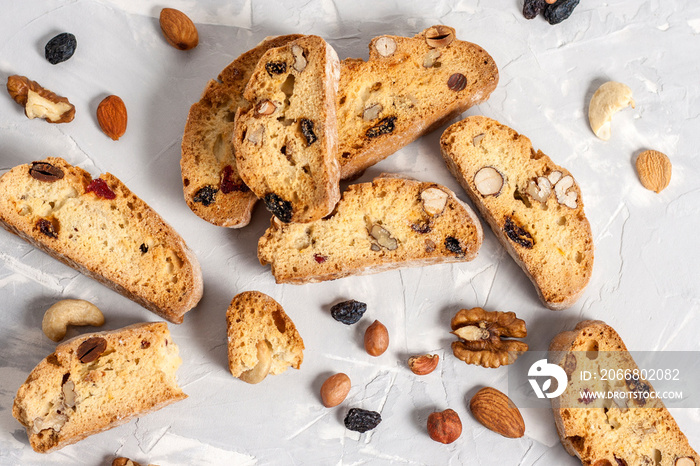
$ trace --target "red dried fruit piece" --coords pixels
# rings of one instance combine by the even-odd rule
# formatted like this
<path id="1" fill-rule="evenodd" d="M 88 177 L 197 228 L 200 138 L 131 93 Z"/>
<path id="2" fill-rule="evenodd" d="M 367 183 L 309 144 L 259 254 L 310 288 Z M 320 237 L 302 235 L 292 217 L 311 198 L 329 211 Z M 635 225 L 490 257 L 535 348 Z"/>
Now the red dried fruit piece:
<path id="1" fill-rule="evenodd" d="M 116 194 L 114 193 L 103 179 L 98 178 L 91 181 L 86 188 L 86 193 L 93 192 L 99 197 L 110 200 L 116 198 Z"/>
<path id="2" fill-rule="evenodd" d="M 324 263 L 327 259 L 326 257 L 317 253 L 313 255 L 315 256 L 314 257 L 315 261 L 320 264 Z"/>
<path id="3" fill-rule="evenodd" d="M 250 189 L 241 181 L 236 182 L 232 178 L 233 173 L 233 169 L 231 165 L 226 165 L 222 171 L 222 179 L 220 185 L 220 190 L 223 194 L 227 194 L 236 191 L 244 192 Z"/>

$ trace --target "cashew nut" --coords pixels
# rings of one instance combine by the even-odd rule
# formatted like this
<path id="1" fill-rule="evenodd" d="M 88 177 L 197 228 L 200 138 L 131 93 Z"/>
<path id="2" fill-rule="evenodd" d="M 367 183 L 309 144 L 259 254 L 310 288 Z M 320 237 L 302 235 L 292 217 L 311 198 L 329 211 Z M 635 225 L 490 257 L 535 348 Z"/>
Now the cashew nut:
<path id="1" fill-rule="evenodd" d="M 626 84 L 610 81 L 601 85 L 593 95 L 589 104 L 589 122 L 593 131 L 599 139 L 607 140 L 610 138 L 611 130 L 611 123 L 612 115 L 628 106 L 634 108 L 635 103 L 632 97 L 632 91 Z"/>
<path id="2" fill-rule="evenodd" d="M 93 304 L 85 300 L 73 299 L 66 299 L 57 302 L 53 305 L 45 312 L 42 323 L 42 329 L 47 337 L 56 342 L 60 341 L 65 337 L 68 325 L 77 325 L 82 326 L 87 325 L 96 326 L 100 326 L 104 324 L 104 317 L 101 311 Z"/>
<path id="3" fill-rule="evenodd" d="M 271 367 L 272 360 L 271 355 L 271 344 L 265 340 L 260 340 L 256 345 L 258 362 L 255 367 L 240 374 L 239 378 L 245 382 L 252 384 L 256 384 L 262 381 L 268 374 Z"/>

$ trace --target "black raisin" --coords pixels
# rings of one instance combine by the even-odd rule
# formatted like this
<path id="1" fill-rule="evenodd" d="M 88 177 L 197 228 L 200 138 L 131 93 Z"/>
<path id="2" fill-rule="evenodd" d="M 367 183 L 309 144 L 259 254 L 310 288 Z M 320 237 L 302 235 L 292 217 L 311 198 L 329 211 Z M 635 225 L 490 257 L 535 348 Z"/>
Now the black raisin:
<path id="1" fill-rule="evenodd" d="M 381 416 L 378 412 L 366 410 L 358 408 L 351 408 L 343 421 L 347 429 L 362 433 L 375 428 L 381 421 Z"/>
<path id="2" fill-rule="evenodd" d="M 512 219 L 508 217 L 505 223 L 504 230 L 508 237 L 514 242 L 525 248 L 530 249 L 534 246 L 534 241 L 530 233 L 523 228 L 515 224 Z"/>
<path id="3" fill-rule="evenodd" d="M 646 403 L 649 396 L 649 392 L 651 391 L 651 386 L 647 383 L 643 381 L 637 376 L 627 375 L 625 379 L 625 382 L 629 390 L 637 394 L 634 399 L 635 403 L 639 406 L 644 406 Z"/>
<path id="4" fill-rule="evenodd" d="M 40 232 L 49 237 L 53 238 L 57 238 L 57 233 L 51 221 L 42 218 L 37 222 L 37 226 Z"/>
<path id="5" fill-rule="evenodd" d="M 615 454 L 614 459 L 615 459 L 618 466 L 628 466 L 627 462 L 624 459 L 618 458 Z"/>
<path id="6" fill-rule="evenodd" d="M 349 300 L 333 305 L 331 308 L 331 316 L 336 320 L 347 325 L 351 325 L 356 323 L 361 319 L 367 308 L 367 304 L 353 300 Z"/>
<path id="7" fill-rule="evenodd" d="M 446 238 L 444 243 L 446 248 L 451 252 L 455 253 L 456 254 L 463 255 L 464 253 L 459 241 L 457 238 L 450 236 Z"/>
<path id="8" fill-rule="evenodd" d="M 273 74 L 282 74 L 286 72 L 287 66 L 286 62 L 269 62 L 265 64 L 265 69 L 271 77 Z"/>
<path id="9" fill-rule="evenodd" d="M 215 196 L 218 190 L 212 186 L 206 186 L 197 191 L 193 198 L 193 201 L 201 203 L 205 206 L 211 205 L 215 200 Z"/>
<path id="10" fill-rule="evenodd" d="M 74 35 L 68 32 L 64 32 L 52 38 L 45 46 L 45 58 L 52 64 L 57 64 L 65 61 L 71 58 L 74 53 L 77 46 L 77 41 Z"/>
<path id="11" fill-rule="evenodd" d="M 411 224 L 411 229 L 416 232 L 421 234 L 425 234 L 431 231 L 431 227 L 430 222 L 429 220 L 421 220 L 421 221 Z"/>
<path id="12" fill-rule="evenodd" d="M 366 131 L 366 137 L 371 138 L 377 137 L 381 135 L 391 133 L 395 128 L 395 124 L 396 118 L 394 115 L 389 117 L 385 117 L 372 127 Z"/>
<path id="13" fill-rule="evenodd" d="M 281 221 L 285 223 L 290 223 L 292 216 L 292 206 L 291 202 L 285 200 L 276 194 L 274 193 L 269 193 L 263 198 L 267 209 L 277 217 Z"/>
<path id="14" fill-rule="evenodd" d="M 568 18 L 572 13 L 575 7 L 579 4 L 579 0 L 558 0 L 554 3 L 548 5 L 544 11 L 544 18 L 551 24 L 557 24 Z"/>
<path id="15" fill-rule="evenodd" d="M 309 146 L 313 143 L 317 141 L 317 137 L 313 131 L 314 127 L 314 123 L 307 119 L 300 119 L 300 125 L 301 131 L 305 138 L 307 142 L 307 146 Z"/>
<path id="16" fill-rule="evenodd" d="M 526 19 L 532 19 L 534 18 L 545 10 L 547 6 L 546 0 L 525 0 L 523 8 L 523 14 Z"/>
<path id="17" fill-rule="evenodd" d="M 147 253 L 149 249 L 147 245 L 144 243 L 142 243 L 139 248 L 140 250 L 143 254 Z"/>

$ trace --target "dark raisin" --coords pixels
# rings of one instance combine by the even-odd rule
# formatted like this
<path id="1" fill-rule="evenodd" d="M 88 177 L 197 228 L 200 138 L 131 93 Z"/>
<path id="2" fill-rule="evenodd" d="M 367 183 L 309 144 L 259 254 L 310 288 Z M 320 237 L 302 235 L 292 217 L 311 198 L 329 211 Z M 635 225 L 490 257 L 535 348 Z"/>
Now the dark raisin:
<path id="1" fill-rule="evenodd" d="M 196 202 L 202 203 L 202 205 L 207 206 L 211 205 L 215 200 L 215 196 L 218 190 L 212 186 L 208 185 L 195 192 L 197 193 L 193 197 L 193 201 Z"/>
<path id="2" fill-rule="evenodd" d="M 65 385 L 69 379 L 70 377 L 70 373 L 65 373 L 62 377 L 61 386 Z"/>
<path id="3" fill-rule="evenodd" d="M 45 46 L 45 58 L 52 64 L 57 64 L 65 61 L 72 57 L 77 46 L 77 41 L 74 35 L 68 32 L 64 32 L 52 38 Z"/>
<path id="4" fill-rule="evenodd" d="M 139 248 L 140 250 L 143 254 L 147 253 L 149 249 L 147 245 L 144 243 L 142 243 Z"/>
<path id="5" fill-rule="evenodd" d="M 381 416 L 378 412 L 366 410 L 358 408 L 351 408 L 343 421 L 347 429 L 363 433 L 376 427 L 381 421 Z"/>
<path id="6" fill-rule="evenodd" d="M 144 349 L 148 349 L 151 345 L 151 344 L 147 339 L 146 341 L 145 339 L 141 341 L 141 348 Z"/>
<path id="7" fill-rule="evenodd" d="M 548 5 L 544 11 L 544 18 L 551 24 L 557 24 L 568 18 L 572 13 L 575 7 L 579 4 L 579 0 L 558 0 L 554 3 Z"/>
<path id="8" fill-rule="evenodd" d="M 450 76 L 447 83 L 448 87 L 452 90 L 456 92 L 463 90 L 466 86 L 467 82 L 466 78 L 463 74 L 459 73 L 455 73 Z"/>
<path id="9" fill-rule="evenodd" d="M 628 375 L 625 379 L 625 383 L 630 391 L 637 394 L 634 398 L 635 401 L 638 406 L 644 406 L 651 390 L 651 386 L 647 383 L 643 381 L 637 376 Z"/>
<path id="10" fill-rule="evenodd" d="M 64 174 L 63 170 L 49 163 L 43 162 L 33 162 L 30 168 L 29 173 L 31 177 L 40 181 L 47 182 L 54 182 L 63 178 Z"/>
<path id="11" fill-rule="evenodd" d="M 300 119 L 300 128 L 302 133 L 306 139 L 307 143 L 307 147 L 308 146 L 317 141 L 317 137 L 313 131 L 314 127 L 314 123 L 307 119 Z"/>
<path id="12" fill-rule="evenodd" d="M 270 62 L 266 63 L 265 68 L 269 75 L 271 76 L 274 74 L 280 74 L 285 73 L 287 68 L 287 64 L 284 62 Z"/>
<path id="13" fill-rule="evenodd" d="M 627 462 L 623 459 L 619 458 L 616 456 L 614 456 L 615 461 L 616 459 L 617 466 L 628 466 Z"/>
<path id="14" fill-rule="evenodd" d="M 523 228 L 515 224 L 512 219 L 508 217 L 505 223 L 504 230 L 508 237 L 514 242 L 525 248 L 530 249 L 534 246 L 534 241 L 530 233 Z"/>
<path id="15" fill-rule="evenodd" d="M 91 181 L 86 188 L 86 193 L 94 192 L 98 197 L 111 200 L 116 198 L 116 194 L 114 193 L 103 179 L 98 178 Z"/>
<path id="16" fill-rule="evenodd" d="M 534 18 L 545 10 L 547 6 L 546 0 L 525 0 L 523 7 L 523 14 L 526 19 L 532 19 Z"/>
<path id="17" fill-rule="evenodd" d="M 331 308 L 331 316 L 336 320 L 347 325 L 351 325 L 356 323 L 361 319 L 367 308 L 367 304 L 353 300 L 349 300 L 333 305 Z"/>
<path id="18" fill-rule="evenodd" d="M 446 248 L 451 252 L 455 253 L 456 254 L 463 255 L 464 253 L 459 241 L 457 238 L 450 236 L 446 238 L 444 243 Z"/>
<path id="19" fill-rule="evenodd" d="M 291 202 L 285 200 L 276 194 L 274 193 L 269 193 L 263 198 L 267 209 L 281 221 L 288 224 L 292 218 L 292 206 Z"/>
<path id="20" fill-rule="evenodd" d="M 222 179 L 220 185 L 220 190 L 223 194 L 227 194 L 236 191 L 241 192 L 245 192 L 249 190 L 248 186 L 241 181 L 237 182 L 233 180 L 233 169 L 231 165 L 224 166 L 222 173 Z"/>
<path id="21" fill-rule="evenodd" d="M 53 238 L 57 238 L 57 233 L 54 228 L 52 222 L 46 219 L 41 219 L 37 222 L 37 226 L 40 232 L 49 237 Z"/>
<path id="22" fill-rule="evenodd" d="M 395 116 L 390 116 L 382 119 L 376 124 L 370 128 L 366 132 L 366 136 L 370 138 L 377 137 L 381 135 L 390 133 L 394 131 L 396 118 Z"/>
<path id="23" fill-rule="evenodd" d="M 595 401 L 595 397 L 591 391 L 587 388 L 586 387 L 583 391 L 582 395 L 578 400 L 579 402 L 587 405 Z"/>

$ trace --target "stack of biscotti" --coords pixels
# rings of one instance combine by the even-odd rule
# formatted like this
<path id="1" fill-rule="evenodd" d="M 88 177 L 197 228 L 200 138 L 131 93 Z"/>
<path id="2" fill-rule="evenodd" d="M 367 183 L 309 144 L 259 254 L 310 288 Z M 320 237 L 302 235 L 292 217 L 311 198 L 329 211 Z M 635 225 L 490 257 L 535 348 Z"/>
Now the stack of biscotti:
<path id="1" fill-rule="evenodd" d="M 339 76 L 339 62 L 334 49 L 318 36 L 304 36 L 283 46 L 268 50 L 260 59 L 242 96 L 252 105 L 247 108 L 239 108 L 236 113 L 233 140 L 234 151 L 239 172 L 245 183 L 276 217 L 284 222 L 309 222 L 323 217 L 331 211 L 339 199 L 339 167 L 336 157 L 337 151 L 336 94 Z"/>
<path id="2" fill-rule="evenodd" d="M 450 126 L 441 137 L 441 150 L 447 165 L 491 227 L 498 239 L 533 282 L 543 303 L 551 309 L 563 309 L 572 305 L 583 292 L 590 279 L 594 258 L 592 233 L 584 212 L 580 189 L 570 172 L 556 164 L 542 152 L 534 150 L 529 139 L 497 121 L 481 116 L 472 116 Z"/>
<path id="3" fill-rule="evenodd" d="M 307 100 L 308 92 L 299 93 L 297 78 L 302 75 L 295 69 L 310 63 L 305 52 L 290 53 L 293 40 L 308 40 L 299 36 L 283 36 L 265 41 L 230 64 L 220 75 L 221 83 L 210 82 L 200 101 L 191 108 L 183 139 L 181 164 L 185 197 L 190 208 L 203 219 L 220 226 L 239 227 L 247 225 L 256 196 L 247 189 L 252 189 L 258 197 L 268 197 L 267 206 L 287 218 L 294 200 L 266 186 L 267 177 L 272 174 L 283 187 L 275 189 L 297 196 L 304 184 L 308 184 L 311 167 L 299 162 L 300 152 L 293 147 L 304 133 L 317 135 L 318 122 L 313 122 L 317 129 L 303 130 L 299 121 L 292 125 L 293 118 L 279 116 L 290 107 L 286 92 L 294 91 L 302 101 Z M 369 61 L 349 58 L 341 62 L 336 104 L 337 122 L 337 156 L 341 178 L 353 177 L 471 106 L 486 100 L 498 83 L 498 71 L 493 59 L 480 46 L 456 39 L 454 28 L 440 25 L 426 29 L 412 38 L 387 35 L 374 38 L 370 44 Z M 251 114 L 250 121 L 267 120 L 265 127 L 285 136 L 270 142 L 275 151 L 264 152 L 275 159 L 276 173 L 271 173 L 268 167 L 253 167 L 240 176 L 240 166 L 234 159 L 238 151 L 230 141 L 235 112 Z M 259 127 L 245 133 L 249 144 L 242 138 L 237 144 L 257 148 L 264 142 Z M 278 74 L 261 71 L 270 63 L 283 63 L 288 71 Z M 250 80 L 257 64 L 261 79 Z M 298 186 L 291 188 L 284 184 L 295 179 Z M 257 62 L 268 50 L 271 55 L 261 63 Z M 330 122 L 323 122 L 326 131 L 331 130 Z M 274 82 L 277 87 L 270 90 L 269 83 Z M 279 178 L 279 171 L 285 174 L 284 180 Z M 271 47 L 283 47 L 273 53 Z M 304 110 L 304 114 L 313 113 L 313 109 Z M 271 93 L 280 97 L 270 99 Z"/>
<path id="4" fill-rule="evenodd" d="M 272 48 L 281 46 L 301 37 L 300 35 L 287 35 L 266 39 L 254 48 L 243 54 L 222 70 L 217 79 L 209 81 L 200 99 L 190 109 L 182 140 L 181 171 L 185 200 L 192 211 L 202 218 L 216 225 L 237 228 L 249 224 L 252 210 L 257 198 L 244 183 L 239 174 L 233 150 L 232 139 L 235 115 L 239 107 L 248 108 L 250 104 L 243 97 L 243 92 L 256 66 L 263 54 Z"/>
<path id="5" fill-rule="evenodd" d="M 693 449 L 662 401 L 654 396 L 654 390 L 649 382 L 638 376 L 641 372 L 629 353 L 622 339 L 613 328 L 601 321 L 588 320 L 578 323 L 573 331 L 562 332 L 553 339 L 550 345 L 551 362 L 560 365 L 568 376 L 567 388 L 562 396 L 551 399 L 557 430 L 563 445 L 570 454 L 579 458 L 583 465 L 647 465 L 692 466 L 700 464 L 700 457 Z M 620 372 L 628 375 L 624 380 L 601 381 L 601 368 L 606 368 L 610 372 Z M 621 396 L 608 400 L 586 398 L 583 394 L 606 393 L 627 393 L 625 399 Z M 579 375 L 586 370 L 599 376 L 584 379 Z"/>
<path id="6" fill-rule="evenodd" d="M 25 426 L 32 447 L 36 452 L 46 453 L 76 442 L 89 436 L 122 424 L 133 418 L 156 410 L 187 397 L 177 385 L 176 372 L 181 363 L 177 347 L 172 340 L 166 322 L 137 324 L 113 331 L 84 335 L 58 345 L 55 351 L 36 366 L 18 391 L 13 406 L 13 416 Z"/>
<path id="7" fill-rule="evenodd" d="M 47 253 L 79 271 L 93 278 L 174 323 L 182 323 L 184 314 L 199 302 L 203 291 L 202 275 L 198 261 L 184 241 L 158 214 L 109 172 L 94 179 L 83 169 L 72 166 L 61 158 L 48 158 L 41 161 L 15 167 L 0 177 L 0 224 Z"/>
<path id="8" fill-rule="evenodd" d="M 433 183 L 385 176 L 368 183 L 350 185 L 331 216 L 306 224 L 284 224 L 273 218 L 271 226 L 258 242 L 258 257 L 262 265 L 271 264 L 272 272 L 277 282 L 298 284 L 336 279 L 350 275 L 374 273 L 406 266 L 415 266 L 449 262 L 469 261 L 475 258 L 482 242 L 482 229 L 474 213 L 449 188 Z"/>

